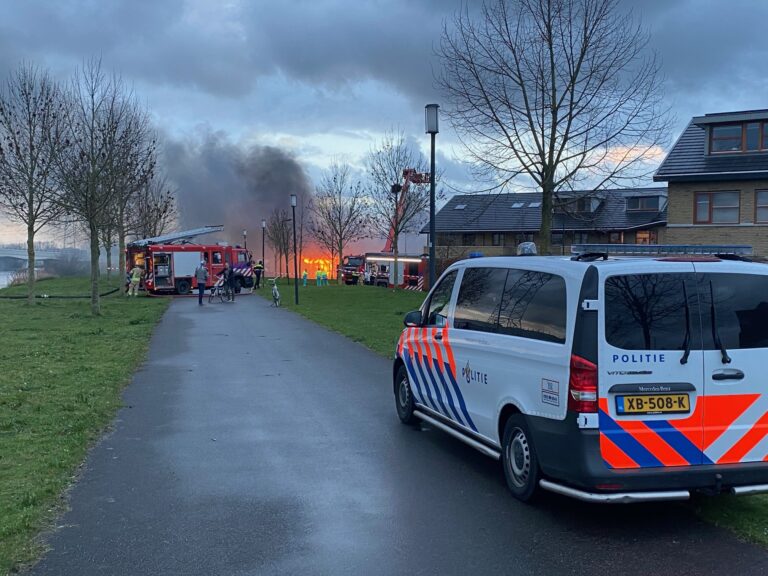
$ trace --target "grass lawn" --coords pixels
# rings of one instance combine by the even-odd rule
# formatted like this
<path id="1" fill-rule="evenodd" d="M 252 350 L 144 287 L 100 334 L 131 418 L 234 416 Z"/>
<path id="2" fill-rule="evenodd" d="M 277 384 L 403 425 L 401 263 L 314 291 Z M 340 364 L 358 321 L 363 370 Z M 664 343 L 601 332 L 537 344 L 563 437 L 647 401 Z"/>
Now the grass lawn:
<path id="1" fill-rule="evenodd" d="M 299 307 L 294 306 L 294 287 L 281 278 L 278 284 L 282 301 L 282 306 L 294 310 L 307 318 L 338 332 L 384 356 L 392 357 L 397 340 L 403 328 L 403 317 L 409 311 L 419 308 L 424 298 L 424 293 L 420 292 L 399 290 L 395 291 L 381 287 L 363 286 L 339 286 L 330 281 L 330 286 L 318 287 L 312 282 L 306 287 L 299 285 Z M 268 282 L 266 290 L 263 286 L 259 292 L 263 296 L 271 299 L 271 286 Z"/>
<path id="2" fill-rule="evenodd" d="M 23 300 L 0 299 L 2 326 L 0 333 L 0 574 L 6 574 L 14 567 L 33 560 L 41 550 L 35 536 L 54 519 L 62 505 L 61 494 L 72 480 L 90 445 L 110 422 L 120 404 L 119 393 L 145 355 L 152 330 L 169 303 L 168 299 L 139 297 L 127 299 L 118 294 L 102 298 L 102 317 L 91 317 L 88 299 L 39 299 L 31 307 Z M 38 284 L 36 293 L 51 295 L 87 295 L 90 291 L 88 278 L 42 280 Z M 25 294 L 25 285 L 0 290 L 0 296 Z M 110 288 L 105 281 L 102 293 Z"/>
<path id="3" fill-rule="evenodd" d="M 294 288 L 282 279 L 279 284 L 283 306 L 291 309 L 316 322 L 359 342 L 386 357 L 392 357 L 397 339 L 403 328 L 403 317 L 406 312 L 419 308 L 424 298 L 424 293 L 404 291 L 364 286 L 339 286 L 332 284 L 328 287 L 300 286 L 300 307 L 294 306 Z M 768 546 L 768 495 L 742 497 L 723 496 L 712 498 L 696 498 L 691 506 L 703 518 L 719 526 L 729 528 L 745 539 Z M 259 291 L 263 297 L 271 298 L 269 289 Z"/>

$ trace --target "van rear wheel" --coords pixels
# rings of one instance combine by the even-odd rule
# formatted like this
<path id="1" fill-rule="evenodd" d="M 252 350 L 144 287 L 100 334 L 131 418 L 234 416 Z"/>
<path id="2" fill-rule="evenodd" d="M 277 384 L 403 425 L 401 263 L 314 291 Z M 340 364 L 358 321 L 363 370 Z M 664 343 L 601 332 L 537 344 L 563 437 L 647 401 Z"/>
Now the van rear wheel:
<path id="1" fill-rule="evenodd" d="M 526 502 L 531 500 L 537 494 L 540 474 L 537 456 L 531 438 L 525 417 L 521 414 L 514 414 L 507 420 L 504 430 L 502 446 L 502 464 L 506 481 L 510 490 L 517 499 Z"/>
<path id="2" fill-rule="evenodd" d="M 414 415 L 414 410 L 415 406 L 412 391 L 405 366 L 401 365 L 398 370 L 395 382 L 395 395 L 397 414 L 403 424 L 412 424 L 417 419 Z"/>

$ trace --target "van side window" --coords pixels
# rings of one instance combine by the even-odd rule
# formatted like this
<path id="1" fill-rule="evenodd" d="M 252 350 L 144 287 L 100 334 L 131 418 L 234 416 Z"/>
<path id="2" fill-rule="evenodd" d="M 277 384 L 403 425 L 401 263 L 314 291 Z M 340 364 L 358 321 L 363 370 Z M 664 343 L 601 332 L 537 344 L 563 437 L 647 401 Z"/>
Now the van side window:
<path id="1" fill-rule="evenodd" d="M 502 298 L 499 319 L 499 333 L 564 344 L 566 332 L 567 303 L 565 282 L 562 277 L 546 273 L 511 269 L 508 274 Z"/>
<path id="2" fill-rule="evenodd" d="M 451 297 L 454 285 L 457 275 L 457 270 L 452 271 L 442 279 L 433 292 L 427 308 L 427 318 L 426 325 L 442 327 L 446 325 Z"/>
<path id="3" fill-rule="evenodd" d="M 686 303 L 691 320 L 691 347 L 699 350 L 700 343 L 696 286 L 693 273 L 664 273 L 660 274 L 641 274 L 609 276 L 605 282 L 605 326 L 606 340 L 610 345 L 627 350 L 683 350 L 686 338 Z M 687 304 L 684 296 L 687 292 L 688 298 Z"/>
<path id="4" fill-rule="evenodd" d="M 220 252 L 213 252 L 213 264 L 221 264 L 222 262 L 222 253 Z"/>
<path id="5" fill-rule="evenodd" d="M 454 328 L 490 332 L 496 332 L 498 328 L 500 307 L 508 270 L 503 268 L 467 268 L 464 272 L 454 314 Z"/>
<path id="6" fill-rule="evenodd" d="M 702 332 L 704 336 L 704 349 L 715 349 L 712 333 L 712 320 L 711 307 L 714 295 L 715 313 L 717 324 L 717 331 L 723 345 L 728 349 L 743 349 L 768 348 L 768 276 L 747 274 L 719 273 L 708 273 L 699 275 L 699 292 L 702 304 Z"/>

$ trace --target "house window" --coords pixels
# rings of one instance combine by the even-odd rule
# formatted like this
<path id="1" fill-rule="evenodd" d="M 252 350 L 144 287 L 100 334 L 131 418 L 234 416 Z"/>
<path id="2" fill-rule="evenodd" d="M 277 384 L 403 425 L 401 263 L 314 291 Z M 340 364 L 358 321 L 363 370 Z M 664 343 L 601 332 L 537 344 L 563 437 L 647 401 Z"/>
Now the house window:
<path id="1" fill-rule="evenodd" d="M 659 211 L 659 196 L 650 196 L 648 197 L 631 197 L 626 199 L 626 211 Z"/>
<path id="2" fill-rule="evenodd" d="M 495 246 L 502 246 L 504 242 L 504 234 L 502 233 L 493 233 L 492 236 L 492 245 Z"/>
<path id="3" fill-rule="evenodd" d="M 614 244 L 619 244 L 623 243 L 623 232 L 610 232 L 609 235 L 609 243 Z"/>
<path id="4" fill-rule="evenodd" d="M 551 244 L 559 246 L 563 245 L 564 233 L 561 231 L 557 232 L 552 232 L 551 235 Z"/>
<path id="5" fill-rule="evenodd" d="M 740 192 L 708 192 L 704 193 L 695 193 L 694 223 L 699 224 L 739 224 L 740 197 Z"/>
<path id="6" fill-rule="evenodd" d="M 756 207 L 755 218 L 755 223 L 768 223 L 768 190 L 757 190 L 755 193 L 755 203 Z"/>
<path id="7" fill-rule="evenodd" d="M 768 150 L 768 122 L 750 122 L 741 124 L 729 124 L 712 126 L 710 130 L 710 153 L 726 153 L 751 151 Z"/>
<path id="8" fill-rule="evenodd" d="M 636 234 L 636 244 L 646 244 L 644 245 L 653 244 L 657 244 L 657 232 L 654 230 L 646 230 L 642 231 L 638 231 Z"/>
<path id="9" fill-rule="evenodd" d="M 462 236 L 462 245 L 465 246 L 474 246 L 476 243 L 476 235 L 472 233 L 464 233 Z"/>
<path id="10" fill-rule="evenodd" d="M 579 213 L 591 212 L 591 198 L 588 197 L 578 198 L 576 205 L 576 211 Z"/>
<path id="11" fill-rule="evenodd" d="M 589 236 L 587 232 L 575 232 L 574 235 L 574 243 L 577 244 L 588 244 L 589 242 Z"/>

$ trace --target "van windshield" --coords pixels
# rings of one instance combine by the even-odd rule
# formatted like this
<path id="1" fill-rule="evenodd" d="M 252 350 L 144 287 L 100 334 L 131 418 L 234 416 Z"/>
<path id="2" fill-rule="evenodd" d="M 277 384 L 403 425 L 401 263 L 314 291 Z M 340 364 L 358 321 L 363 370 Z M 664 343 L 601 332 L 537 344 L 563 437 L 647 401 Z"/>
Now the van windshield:
<path id="1" fill-rule="evenodd" d="M 605 284 L 605 326 L 606 340 L 610 345 L 627 350 L 679 350 L 684 348 L 687 334 L 686 307 L 691 315 L 698 310 L 696 294 L 695 273 L 666 273 L 662 274 L 638 274 L 607 277 Z M 695 350 L 701 346 L 699 323 L 693 328 L 697 338 L 690 343 Z"/>

